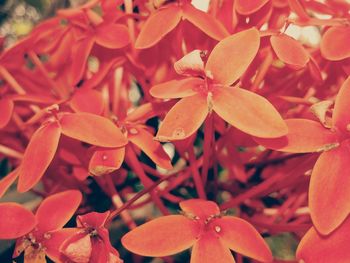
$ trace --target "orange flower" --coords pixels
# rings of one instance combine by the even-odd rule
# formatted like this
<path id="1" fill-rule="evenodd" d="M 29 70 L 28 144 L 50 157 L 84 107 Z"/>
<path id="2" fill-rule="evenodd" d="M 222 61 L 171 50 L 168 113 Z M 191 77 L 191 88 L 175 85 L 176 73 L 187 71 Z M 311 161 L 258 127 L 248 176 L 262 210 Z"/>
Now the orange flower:
<path id="1" fill-rule="evenodd" d="M 178 253 L 193 246 L 191 258 L 191 263 L 224 263 L 235 262 L 230 250 L 231 249 L 239 253 L 263 262 L 271 262 L 273 258 L 270 250 L 262 238 L 252 225 L 245 221 L 236 217 L 230 216 L 222 216 L 218 207 L 214 202 L 197 199 L 192 199 L 179 203 L 184 215 L 175 215 L 165 216 L 151 221 L 127 233 L 122 239 L 122 244 L 129 250 L 137 254 L 154 257 L 161 257 Z"/>
<path id="2" fill-rule="evenodd" d="M 350 238 L 349 231 L 350 233 L 350 218 L 348 218 L 339 228 L 329 235 L 325 236 L 318 233 L 314 227 L 309 230 L 302 239 L 298 246 L 297 253 L 297 259 L 302 260 L 307 263 L 335 263 L 348 262 L 350 258 L 350 252 L 349 248 Z"/>
<path id="3" fill-rule="evenodd" d="M 244 73 L 258 52 L 260 41 L 259 31 L 255 28 L 251 28 L 228 37 L 221 41 L 215 46 L 207 60 L 205 67 L 200 71 L 201 66 L 199 61 L 191 57 L 193 53 L 188 55 L 191 63 L 187 66 L 180 60 L 176 66 L 177 71 L 186 74 L 196 72 L 200 77 L 191 77 L 181 80 L 173 80 L 153 87 L 149 92 L 155 97 L 164 99 L 175 98 L 182 98 L 168 113 L 164 119 L 160 127 L 156 138 L 161 141 L 182 140 L 192 135 L 201 125 L 207 116 L 213 111 L 231 125 L 247 133 L 258 137 L 269 138 L 279 137 L 287 134 L 287 127 L 280 115 L 270 102 L 264 98 L 250 91 L 236 87 L 232 88 L 228 86 L 232 85 Z"/>
<path id="4" fill-rule="evenodd" d="M 286 152 L 302 153 L 315 152 L 322 152 L 316 163 L 312 172 L 309 190 L 309 205 L 312 220 L 317 230 L 324 234 L 328 234 L 334 230 L 343 222 L 350 212 L 350 177 L 348 176 L 350 172 L 349 162 L 350 150 L 350 138 L 349 133 L 350 113 L 348 109 L 350 94 L 350 77 L 343 84 L 336 98 L 332 119 L 331 128 L 325 127 L 315 121 L 303 119 L 294 119 L 286 120 L 289 129 L 289 133 L 283 137 L 275 139 L 265 139 L 257 138 L 256 141 L 262 145 L 268 148 Z"/>
<path id="5" fill-rule="evenodd" d="M 75 233 L 77 231 L 71 228 L 63 229 L 62 228 L 74 214 L 80 204 L 82 196 L 80 192 L 75 190 L 70 190 L 51 195 L 42 202 L 34 215 L 29 211 L 15 203 L 5 203 L 0 205 L 0 212 L 3 217 L 0 223 L 0 239 L 8 239 L 19 238 L 16 243 L 15 251 L 12 257 L 18 257 L 24 251 L 25 262 L 42 262 L 46 255 L 56 262 L 60 262 L 59 257 L 60 254 L 58 248 L 63 241 Z"/>

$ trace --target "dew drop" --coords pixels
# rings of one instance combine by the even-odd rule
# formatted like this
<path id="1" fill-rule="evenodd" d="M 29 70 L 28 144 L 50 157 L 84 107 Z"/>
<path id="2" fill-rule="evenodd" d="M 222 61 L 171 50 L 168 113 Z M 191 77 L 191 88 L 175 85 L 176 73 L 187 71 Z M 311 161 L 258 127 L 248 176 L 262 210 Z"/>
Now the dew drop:
<path id="1" fill-rule="evenodd" d="M 107 155 L 103 155 L 102 158 L 102 160 L 107 160 Z"/>
<path id="2" fill-rule="evenodd" d="M 181 139 L 185 137 L 185 130 L 182 128 L 177 128 L 173 131 L 172 136 L 175 139 Z"/>
<path id="3" fill-rule="evenodd" d="M 51 238 L 51 234 L 49 233 L 45 233 L 44 236 L 45 239 L 50 239 Z"/>
<path id="4" fill-rule="evenodd" d="M 221 230 L 221 227 L 219 226 L 215 226 L 215 230 L 218 234 Z"/>
<path id="5" fill-rule="evenodd" d="M 134 135 L 138 134 L 138 130 L 135 128 L 131 128 L 130 130 L 129 128 L 129 133 L 133 135 Z"/>

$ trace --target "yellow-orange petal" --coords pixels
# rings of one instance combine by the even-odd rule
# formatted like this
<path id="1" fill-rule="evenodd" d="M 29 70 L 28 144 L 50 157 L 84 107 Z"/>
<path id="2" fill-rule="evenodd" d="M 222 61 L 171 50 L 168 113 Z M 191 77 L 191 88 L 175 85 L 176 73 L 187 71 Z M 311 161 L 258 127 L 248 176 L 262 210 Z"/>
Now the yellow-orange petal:
<path id="1" fill-rule="evenodd" d="M 323 35 L 320 45 L 320 49 L 321 53 L 325 58 L 329 60 L 336 61 L 344 59 L 350 57 L 350 45 L 348 44 L 350 41 L 350 26 L 343 26 L 345 27 L 339 26 L 341 27 L 332 27 L 326 31 Z"/>
<path id="2" fill-rule="evenodd" d="M 177 98 L 181 98 L 195 95 L 197 90 L 202 86 L 204 87 L 204 82 L 202 79 L 198 78 L 185 78 L 187 79 L 177 80 L 173 80 L 162 83 L 154 86 L 150 89 L 150 93 L 153 97 L 165 99 Z"/>
<path id="3" fill-rule="evenodd" d="M 300 242 L 297 249 L 296 255 L 298 260 L 302 260 L 307 263 L 346 263 L 350 257 L 349 242 L 350 244 L 350 216 L 341 226 L 328 236 L 324 236 L 318 233 L 316 229 L 313 227 L 306 233 Z"/>
<path id="4" fill-rule="evenodd" d="M 206 233 L 202 235 L 194 245 L 192 250 L 190 263 L 235 263 L 235 261 L 231 253 L 229 248 L 223 243 L 219 237 L 213 233 Z"/>
<path id="5" fill-rule="evenodd" d="M 64 114 L 60 116 L 60 123 L 62 127 L 62 133 L 67 136 L 90 144 L 99 146 L 104 147 L 120 147 L 126 145 L 128 141 L 122 133 L 119 128 L 108 119 L 101 116 L 88 113 L 84 113 L 77 113 L 69 114 L 71 113 Z"/>
<path id="6" fill-rule="evenodd" d="M 301 43 L 287 35 L 283 34 L 275 35 L 270 38 L 271 45 L 278 58 L 283 62 L 296 68 L 301 68 L 306 66 L 310 59 L 309 53 L 306 50 Z"/>
<path id="7" fill-rule="evenodd" d="M 131 142 L 141 149 L 153 162 L 164 169 L 171 169 L 173 168 L 169 157 L 163 148 L 160 142 L 154 140 L 154 136 L 150 133 L 141 127 L 137 127 L 129 128 L 128 138 Z"/>
<path id="8" fill-rule="evenodd" d="M 41 178 L 50 164 L 56 152 L 58 145 L 61 133 L 61 129 L 60 125 L 56 122 L 51 122 L 44 124 L 35 132 L 31 138 L 29 143 L 26 149 L 21 163 L 18 172 L 19 179 L 17 188 L 19 192 L 23 192 L 27 191 L 33 187 Z"/>
<path id="9" fill-rule="evenodd" d="M 120 147 L 120 148 L 96 150 L 90 160 L 89 165 L 89 171 L 92 175 L 99 176 L 110 173 L 120 168 L 124 160 L 125 152 L 125 147 Z"/>
<path id="10" fill-rule="evenodd" d="M 252 0 L 248 1 L 244 0 L 238 0 L 236 1 L 235 2 L 235 10 L 240 14 L 244 15 L 248 15 L 252 14 L 256 12 L 266 4 L 270 0 Z"/>
<path id="11" fill-rule="evenodd" d="M 199 94 L 188 97 L 182 99 L 174 105 L 165 117 L 161 124 L 157 134 L 156 139 L 160 141 L 166 141 L 181 140 L 186 138 L 190 136 L 195 133 L 204 121 L 208 113 L 208 107 L 206 98 Z"/>
<path id="12" fill-rule="evenodd" d="M 314 225 L 319 232 L 323 234 L 328 234 L 340 226 L 340 225 L 350 213 L 350 176 L 349 178 L 350 170 L 350 141 L 348 140 L 341 143 L 339 147 L 322 153 L 316 163 L 312 172 L 309 189 L 309 205 L 311 217 Z"/>
<path id="13" fill-rule="evenodd" d="M 229 36 L 229 32 L 226 29 L 221 22 L 214 17 L 210 15 L 209 14 L 197 9 L 190 4 L 186 4 L 183 8 L 183 18 L 187 20 L 206 34 L 212 38 L 219 41 L 228 36 Z"/>
<path id="14" fill-rule="evenodd" d="M 192 220 L 180 215 L 171 215 L 158 218 L 144 224 L 132 230 L 122 237 L 122 242 L 123 246 L 132 252 L 143 256 L 160 257 L 175 254 L 187 249 L 193 245 L 199 233 L 198 223 L 194 220 Z"/>
<path id="15" fill-rule="evenodd" d="M 348 77 L 342 85 L 336 97 L 333 113 L 332 118 L 332 125 L 337 127 L 338 128 L 343 131 L 348 132 L 348 128 L 347 128 L 350 123 L 350 113 L 349 109 L 350 97 L 350 77 Z"/>
<path id="16" fill-rule="evenodd" d="M 239 253 L 243 255 L 257 260 L 263 262 L 272 262 L 273 258 L 272 254 L 268 246 L 262 237 L 252 225 L 246 221 L 237 217 L 229 216 L 224 216 L 224 217 L 216 219 L 213 222 L 214 225 L 219 227 L 220 231 L 217 231 L 218 234 L 223 243 L 232 250 Z"/>
<path id="17" fill-rule="evenodd" d="M 278 138 L 269 139 L 263 138 L 259 138 L 255 137 L 254 140 L 261 145 L 267 148 L 284 152 L 298 153 L 319 152 L 327 149 L 338 144 L 337 134 L 326 128 L 318 122 L 312 120 L 304 119 L 289 119 L 285 121 L 288 127 L 288 135 Z"/>
<path id="18" fill-rule="evenodd" d="M 261 96 L 250 91 L 239 88 L 216 88 L 212 96 L 213 110 L 222 118 L 231 125 L 248 134 L 259 137 L 266 138 L 273 138 L 283 136 L 287 134 L 288 130 L 287 126 L 278 112 L 268 100 Z"/>
<path id="19" fill-rule="evenodd" d="M 28 233 L 35 227 L 36 223 L 35 217 L 32 212 L 26 209 L 20 205 L 16 203 L 12 203 L 0 203 L 0 213 L 1 217 L 0 224 L 0 239 L 14 239 L 22 236 Z"/>
<path id="20" fill-rule="evenodd" d="M 14 104 L 12 100 L 5 98 L 1 99 L 0 100 L 0 113 L 1 111 L 0 118 L 0 129 L 4 128 L 9 122 L 11 119 L 12 113 L 14 108 Z"/>
<path id="21" fill-rule="evenodd" d="M 189 215 L 196 216 L 202 219 L 206 219 L 214 215 L 216 215 L 220 214 L 220 210 L 218 206 L 215 202 L 205 200 L 197 199 L 188 199 L 190 200 L 181 201 L 179 205 L 182 211 Z"/>
<path id="22" fill-rule="evenodd" d="M 135 45 L 136 48 L 141 49 L 148 48 L 156 44 L 163 38 L 171 31 L 175 28 L 180 21 L 182 16 L 182 11 L 179 7 L 175 6 L 171 6 L 158 10 L 150 16 L 144 24 L 136 40 Z"/>
<path id="23" fill-rule="evenodd" d="M 215 81 L 225 85 L 230 85 L 242 76 L 256 55 L 260 45 L 260 38 L 259 31 L 255 28 L 250 28 L 252 29 L 242 31 L 226 38 L 220 41 L 213 49 L 209 57 L 205 68 L 206 74 L 213 77 Z"/>
<path id="24" fill-rule="evenodd" d="M 74 214 L 79 206 L 82 199 L 82 195 L 79 191 L 75 190 L 69 190 L 62 192 L 51 195 L 42 201 L 35 214 L 38 224 L 37 226 L 40 232 L 45 232 L 50 231 L 57 230 L 63 227 Z"/>
<path id="25" fill-rule="evenodd" d="M 70 101 L 70 107 L 76 112 L 86 112 L 94 114 L 99 115 L 103 112 L 104 106 L 104 102 L 103 97 L 101 92 L 91 89 L 78 89 L 74 94 L 71 100 Z"/>

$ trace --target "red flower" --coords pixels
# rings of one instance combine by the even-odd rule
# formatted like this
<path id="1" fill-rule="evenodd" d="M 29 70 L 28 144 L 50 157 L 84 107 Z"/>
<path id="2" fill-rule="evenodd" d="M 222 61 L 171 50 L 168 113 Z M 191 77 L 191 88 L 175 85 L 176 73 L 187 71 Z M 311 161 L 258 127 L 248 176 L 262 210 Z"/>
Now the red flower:
<path id="1" fill-rule="evenodd" d="M 250 91 L 236 87 L 232 88 L 228 86 L 232 84 L 243 74 L 258 52 L 260 41 L 259 31 L 254 28 L 251 28 L 228 37 L 218 43 L 214 48 L 209 56 L 205 66 L 202 69 L 199 61 L 189 57 L 191 64 L 187 65 L 177 64 L 177 71 L 183 74 L 193 74 L 202 76 L 195 78 L 192 77 L 181 80 L 173 80 L 153 87 L 150 92 L 154 97 L 166 99 L 173 98 L 182 98 L 168 113 L 164 119 L 158 131 L 156 138 L 161 141 L 183 140 L 193 134 L 201 125 L 207 116 L 213 111 L 230 124 L 235 127 L 251 135 L 267 138 L 279 137 L 287 134 L 287 128 L 283 120 L 275 108 L 264 98 Z M 193 56 L 192 53 L 186 56 Z"/>
<path id="2" fill-rule="evenodd" d="M 108 230 L 104 226 L 104 225 L 109 214 L 109 212 L 101 213 L 94 212 L 83 215 L 77 217 L 77 226 L 75 234 L 70 237 L 61 245 L 60 250 L 62 254 L 72 262 L 87 263 L 122 263 L 123 261 L 119 258 L 119 254 L 110 243 Z"/>
<path id="3" fill-rule="evenodd" d="M 178 253 L 193 246 L 191 259 L 191 263 L 224 263 L 235 262 L 230 250 L 231 249 L 239 253 L 263 262 L 272 262 L 272 255 L 267 245 L 257 231 L 247 222 L 234 216 L 222 216 L 217 205 L 214 202 L 197 199 L 192 199 L 179 203 L 184 215 L 176 215 L 166 216 L 153 220 L 138 227 L 125 235 L 122 239 L 122 244 L 129 250 L 137 254 L 154 257 L 161 257 Z"/>
<path id="4" fill-rule="evenodd" d="M 349 132 L 350 114 L 348 109 L 350 94 L 350 77 L 343 84 L 336 98 L 330 129 L 314 121 L 303 119 L 291 119 L 286 121 L 289 129 L 289 133 L 283 137 L 275 139 L 256 139 L 257 142 L 268 148 L 288 152 L 302 153 L 313 152 L 322 152 L 316 163 L 312 172 L 309 190 L 309 205 L 312 220 L 317 230 L 324 234 L 328 234 L 334 230 L 343 222 L 350 212 L 350 178 L 348 175 L 350 172 L 349 164 L 350 148 Z"/>

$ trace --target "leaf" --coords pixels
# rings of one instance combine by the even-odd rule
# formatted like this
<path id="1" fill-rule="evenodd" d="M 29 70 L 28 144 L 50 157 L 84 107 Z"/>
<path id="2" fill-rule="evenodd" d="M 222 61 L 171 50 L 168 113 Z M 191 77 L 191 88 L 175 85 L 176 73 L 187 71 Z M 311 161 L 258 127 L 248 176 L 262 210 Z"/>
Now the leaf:
<path id="1" fill-rule="evenodd" d="M 14 104 L 12 100 L 6 98 L 2 98 L 1 100 L 0 98 L 0 113 L 1 111 L 0 118 L 0 129 L 4 128 L 9 122 L 11 120 L 12 114 L 14 108 Z"/>
<path id="2" fill-rule="evenodd" d="M 99 176 L 110 173 L 120 168 L 124 160 L 125 152 L 125 147 L 120 147 L 122 148 L 96 150 L 90 160 L 89 165 L 89 171 L 92 175 Z"/>
<path id="3" fill-rule="evenodd" d="M 215 81 L 224 85 L 230 85 L 236 81 L 237 79 L 241 77 L 255 57 L 258 51 L 260 43 L 260 38 L 259 31 L 255 28 L 251 28 L 251 29 L 239 32 L 220 41 L 213 49 L 208 59 L 205 69 L 206 73 L 213 76 Z"/>
<path id="4" fill-rule="evenodd" d="M 60 229 L 65 225 L 74 214 L 79 206 L 82 199 L 82 195 L 79 191 L 75 190 L 69 190 L 62 192 L 51 195 L 42 201 L 36 212 L 36 218 L 38 223 L 37 227 L 40 231 L 44 233 L 48 231 L 52 231 Z M 50 220 L 46 220 L 49 216 Z"/>
<path id="5" fill-rule="evenodd" d="M 14 239 L 22 236 L 30 232 L 36 225 L 36 221 L 34 216 L 31 211 L 24 208 L 20 205 L 16 203 L 0 203 L 0 212 L 1 216 L 0 225 L 0 239 Z"/>
<path id="6" fill-rule="evenodd" d="M 132 252 L 143 256 L 160 257 L 175 254 L 191 247 L 196 240 L 197 235 L 199 234 L 199 230 L 197 222 L 180 215 L 171 215 L 158 218 L 144 224 L 132 230 L 122 237 L 122 242 L 123 246 Z"/>
<path id="7" fill-rule="evenodd" d="M 287 134 L 288 130 L 287 126 L 278 112 L 270 102 L 263 97 L 247 90 L 239 88 L 234 88 L 230 89 L 226 88 L 216 88 L 213 94 L 212 100 L 213 102 L 213 110 L 228 123 L 242 131 L 251 135 L 264 138 L 270 138 L 279 137 Z"/>
<path id="8" fill-rule="evenodd" d="M 149 16 L 147 20 L 144 24 L 136 40 L 135 44 L 135 48 L 139 49 L 143 49 L 151 47 L 156 44 L 162 39 L 171 31 L 177 26 L 181 19 L 182 15 L 182 11 L 179 7 L 175 6 L 170 6 L 163 9 L 158 10 L 150 16 Z"/>
<path id="9" fill-rule="evenodd" d="M 129 33 L 127 27 L 123 25 L 113 24 L 108 24 L 104 25 L 99 25 L 96 30 L 96 43 L 102 46 L 107 48 L 114 49 L 122 48 L 126 46 L 130 43 Z"/>
<path id="10" fill-rule="evenodd" d="M 168 170 L 173 168 L 171 164 L 170 158 L 164 150 L 160 142 L 154 140 L 153 135 L 144 129 L 140 127 L 134 127 L 129 129 L 128 138 L 131 142 L 141 149 L 153 162 L 159 166 L 164 169 L 168 169 Z"/>
<path id="11" fill-rule="evenodd" d="M 104 147 L 120 147 L 126 145 L 128 141 L 122 133 L 119 128 L 108 119 L 100 116 L 88 113 L 69 113 L 60 115 L 60 123 L 62 127 L 62 133 L 67 136 L 90 144 L 99 146 Z"/>
<path id="12" fill-rule="evenodd" d="M 211 201 L 209 201 L 198 199 L 188 199 L 190 200 L 183 201 L 179 204 L 182 211 L 186 214 L 190 216 L 195 216 L 205 220 L 206 219 L 214 215 L 218 215 L 220 214 L 220 210 L 217 204 Z"/>
<path id="13" fill-rule="evenodd" d="M 311 262 L 316 258 L 318 263 L 345 263 L 350 257 L 350 252 L 348 244 L 350 243 L 350 216 L 342 225 L 328 236 L 324 236 L 318 233 L 313 226 L 304 236 L 300 242 L 297 251 L 297 260 L 304 260 L 304 262 Z"/>
<path id="14" fill-rule="evenodd" d="M 350 77 L 348 77 L 344 82 L 341 87 L 336 97 L 333 114 L 332 117 L 332 123 L 333 127 L 337 127 L 338 128 L 346 133 L 349 132 L 348 128 L 347 128 L 350 123 L 350 114 L 349 110 L 350 96 Z"/>
<path id="15" fill-rule="evenodd" d="M 229 216 L 225 216 L 217 219 L 212 223 L 220 227 L 220 231 L 218 233 L 223 243 L 231 249 L 241 254 L 263 262 L 272 262 L 273 259 L 272 254 L 268 246 L 264 240 L 253 226 L 244 220 L 236 217 Z"/>
<path id="16" fill-rule="evenodd" d="M 197 9 L 190 4 L 185 4 L 183 8 L 183 18 L 187 20 L 206 34 L 212 38 L 219 41 L 228 36 L 229 36 L 229 32 L 226 29 L 221 23 L 221 22 L 214 17 L 208 14 Z"/>
<path id="17" fill-rule="evenodd" d="M 275 235 L 268 237 L 265 239 L 266 241 L 269 245 L 273 253 L 275 259 L 283 260 L 287 261 L 291 261 L 295 260 L 295 252 L 298 245 L 298 241 L 292 234 L 288 233 L 280 233 L 282 234 Z"/>
<path id="18" fill-rule="evenodd" d="M 194 245 L 192 250 L 191 259 L 190 263 L 234 263 L 235 261 L 228 247 L 216 236 L 212 233 L 206 233 L 201 235 L 201 236 L 198 240 Z"/>
<path id="19" fill-rule="evenodd" d="M 177 80 L 173 80 L 162 83 L 154 86 L 150 89 L 150 93 L 153 97 L 160 98 L 164 99 L 179 98 L 187 97 L 195 95 L 199 89 L 203 88 L 204 90 L 204 84 L 205 84 L 203 80 L 199 78 L 185 78 L 187 79 Z"/>
<path id="20" fill-rule="evenodd" d="M 329 60 L 336 61 L 344 59 L 350 57 L 350 45 L 347 44 L 350 42 L 350 27 L 348 26 L 343 27 L 339 26 L 340 27 L 332 27 L 326 31 L 323 35 L 320 45 L 320 49 L 321 53 L 325 58 Z"/>
<path id="21" fill-rule="evenodd" d="M 44 124 L 33 134 L 27 147 L 24 153 L 23 159 L 21 163 L 18 171 L 19 179 L 17 188 L 19 192 L 25 192 L 32 188 L 41 178 L 50 164 L 54 157 L 56 152 L 61 134 L 61 128 L 59 124 L 55 121 Z"/>
<path id="22" fill-rule="evenodd" d="M 76 112 L 86 112 L 98 115 L 102 114 L 102 113 L 104 109 L 104 102 L 103 97 L 101 92 L 95 90 L 89 89 L 78 89 L 74 94 L 71 100 L 70 101 L 70 107 Z"/>
<path id="23" fill-rule="evenodd" d="M 281 61 L 289 65 L 293 66 L 297 69 L 302 68 L 306 66 L 310 59 L 309 53 L 305 49 L 298 41 L 284 34 L 278 34 L 280 35 L 275 35 L 270 38 L 271 45 L 277 56 Z"/>
<path id="24" fill-rule="evenodd" d="M 182 99 L 173 106 L 165 117 L 159 128 L 156 139 L 160 141 L 166 141 L 181 140 L 186 138 L 190 136 L 195 133 L 204 121 L 208 113 L 208 107 L 207 103 L 206 98 L 197 93 L 196 95 L 188 97 Z"/>
<path id="25" fill-rule="evenodd" d="M 255 141 L 266 148 L 286 152 L 299 153 L 318 152 L 326 150 L 333 145 L 334 147 L 338 145 L 338 141 L 337 134 L 328 129 L 324 127 L 318 122 L 310 120 L 304 119 L 289 119 L 285 121 L 288 127 L 288 135 L 278 138 L 269 139 L 261 138 L 254 138 Z"/>
<path id="26" fill-rule="evenodd" d="M 350 210 L 350 205 L 349 201 L 350 197 L 350 165 L 350 144 L 349 140 L 346 140 L 337 148 L 322 153 L 316 163 L 312 172 L 309 189 L 309 205 L 311 217 L 314 225 L 319 232 L 325 235 L 329 234 L 342 224 L 345 219 L 349 214 Z"/>
<path id="27" fill-rule="evenodd" d="M 252 14 L 256 12 L 264 6 L 270 0 L 252 0 L 248 1 L 244 0 L 237 0 L 235 3 L 235 9 L 239 14 L 244 15 L 248 15 Z"/>

